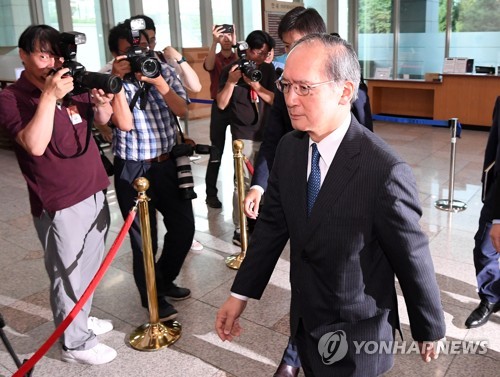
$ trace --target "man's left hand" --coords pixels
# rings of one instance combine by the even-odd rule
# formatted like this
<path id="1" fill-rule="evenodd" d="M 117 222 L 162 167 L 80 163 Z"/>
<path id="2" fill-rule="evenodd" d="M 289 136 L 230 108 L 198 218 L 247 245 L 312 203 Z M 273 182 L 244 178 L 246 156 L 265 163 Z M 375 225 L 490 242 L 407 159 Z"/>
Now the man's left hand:
<path id="1" fill-rule="evenodd" d="M 490 236 L 492 244 L 495 249 L 497 253 L 500 253 L 500 224 L 492 224 L 492 226 L 490 232 Z"/>
<path id="2" fill-rule="evenodd" d="M 114 96 L 112 93 L 106 93 L 101 89 L 95 89 L 95 88 L 91 90 L 91 101 L 97 108 L 105 106 L 105 105 L 109 105 Z"/>
<path id="3" fill-rule="evenodd" d="M 435 342 L 430 341 L 420 342 L 418 342 L 419 347 L 421 356 L 423 361 L 427 363 L 431 361 L 432 360 L 436 360 L 439 356 L 439 349 L 436 344 L 442 340 L 439 340 Z"/>

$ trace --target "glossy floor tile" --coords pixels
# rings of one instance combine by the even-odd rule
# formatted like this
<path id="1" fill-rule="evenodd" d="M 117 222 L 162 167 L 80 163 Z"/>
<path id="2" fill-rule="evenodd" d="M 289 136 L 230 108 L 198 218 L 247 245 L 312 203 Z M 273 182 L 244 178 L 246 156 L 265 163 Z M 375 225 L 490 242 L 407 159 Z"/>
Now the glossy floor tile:
<path id="1" fill-rule="evenodd" d="M 54 346 L 36 366 L 33 375 L 37 377 L 116 376 L 178 376 L 223 377 L 272 376 L 279 362 L 288 338 L 290 288 L 288 275 L 289 265 L 289 251 L 285 249 L 262 300 L 250 302 L 242 320 L 245 333 L 233 343 L 221 342 L 214 332 L 214 321 L 217 310 L 227 297 L 235 272 L 224 264 L 225 257 L 240 251 L 231 241 L 234 229 L 232 222 L 233 168 L 231 146 L 229 132 L 218 184 L 223 209 L 211 209 L 206 207 L 204 177 L 208 156 L 203 155 L 192 164 L 198 198 L 193 201 L 196 223 L 196 239 L 204 245 L 203 251 L 190 251 L 177 283 L 193 290 L 189 300 L 174 303 L 179 312 L 178 320 L 182 325 L 182 337 L 169 348 L 151 352 L 141 352 L 131 348 L 128 341 L 130 333 L 137 327 L 149 320 L 147 311 L 142 308 L 132 277 L 131 252 L 127 237 L 94 295 L 93 315 L 112 320 L 116 329 L 102 336 L 101 341 L 117 349 L 118 358 L 103 367 L 61 363 L 58 345 Z M 416 176 L 423 213 L 421 224 L 429 239 L 447 323 L 447 339 L 454 341 L 487 341 L 486 352 L 471 354 L 464 353 L 443 355 L 435 362 L 424 364 L 415 353 L 397 354 L 394 367 L 386 376 L 497 376 L 500 363 L 500 315 L 495 313 L 484 327 L 471 330 L 464 328 L 464 321 L 478 303 L 472 254 L 473 240 L 481 207 L 480 180 L 483 155 L 488 132 L 465 129 L 457 142 L 453 176 L 450 172 L 451 148 L 450 130 L 446 128 L 376 122 L 375 131 L 409 162 Z M 53 330 L 48 294 L 48 280 L 43 264 L 43 255 L 32 224 L 25 185 L 12 152 L 0 149 L 0 196 L 3 200 L 0 204 L 0 310 L 6 322 L 5 333 L 21 359 L 30 357 L 51 334 Z M 123 224 L 112 186 L 108 192 L 112 215 L 112 224 L 108 242 L 108 251 Z M 189 121 L 188 129 L 190 135 L 198 144 L 208 144 L 208 119 Z M 467 204 L 466 211 L 454 213 L 434 208 L 438 199 L 449 199 L 450 176 L 453 184 L 453 199 Z M 11 376 L 17 368 L 4 346 L 0 344 L 0 376 Z M 404 340 L 411 340 L 403 294 L 398 290 Z"/>

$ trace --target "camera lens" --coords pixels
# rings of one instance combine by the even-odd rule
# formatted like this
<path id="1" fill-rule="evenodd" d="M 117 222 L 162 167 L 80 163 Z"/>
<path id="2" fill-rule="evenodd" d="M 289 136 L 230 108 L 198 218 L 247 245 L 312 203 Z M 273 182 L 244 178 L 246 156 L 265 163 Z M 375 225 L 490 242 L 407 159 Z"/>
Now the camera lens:
<path id="1" fill-rule="evenodd" d="M 180 194 L 182 200 L 187 200 L 196 199 L 197 195 L 194 190 L 194 182 L 191 168 L 190 164 L 190 160 L 188 156 L 178 156 L 175 160 L 177 168 L 178 184 Z"/>
<path id="2" fill-rule="evenodd" d="M 102 89 L 106 93 L 111 93 L 115 94 L 121 91 L 122 85 L 122 80 L 118 77 L 113 75 L 101 73 L 87 71 L 81 75 L 80 80 L 83 85 L 88 88 L 93 88 Z"/>
<path id="3" fill-rule="evenodd" d="M 243 74 L 252 80 L 252 81 L 257 82 L 261 80 L 262 78 L 262 73 L 261 71 L 257 69 L 255 62 L 242 58 L 239 62 L 239 67 Z"/>
<path id="4" fill-rule="evenodd" d="M 145 76 L 151 78 L 155 78 L 159 76 L 161 72 L 161 67 L 159 62 L 156 58 L 146 57 L 141 63 L 141 73 Z"/>
<path id="5" fill-rule="evenodd" d="M 257 82 L 261 80 L 262 78 L 262 74 L 260 70 L 255 69 L 250 72 L 249 73 L 249 77 L 252 81 Z"/>

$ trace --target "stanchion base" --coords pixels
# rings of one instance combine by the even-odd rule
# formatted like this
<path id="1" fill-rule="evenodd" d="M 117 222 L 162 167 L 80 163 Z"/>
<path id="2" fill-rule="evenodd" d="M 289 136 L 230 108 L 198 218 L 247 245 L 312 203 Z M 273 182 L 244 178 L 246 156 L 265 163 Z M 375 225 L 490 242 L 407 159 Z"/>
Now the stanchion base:
<path id="1" fill-rule="evenodd" d="M 237 270 L 239 269 L 245 257 L 245 253 L 241 252 L 240 254 L 236 255 L 232 255 L 226 258 L 225 261 L 226 264 L 229 268 Z"/>
<path id="2" fill-rule="evenodd" d="M 134 348 L 141 351 L 155 351 L 169 346 L 176 342 L 181 336 L 182 327 L 180 323 L 176 321 L 167 321 L 162 323 L 147 323 L 137 328 L 130 334 L 129 341 L 130 345 Z"/>
<path id="3" fill-rule="evenodd" d="M 435 202 L 435 207 L 441 210 L 451 212 L 459 212 L 464 211 L 467 207 L 466 203 L 460 201 L 454 200 L 450 203 L 450 201 L 446 199 L 440 199 Z"/>

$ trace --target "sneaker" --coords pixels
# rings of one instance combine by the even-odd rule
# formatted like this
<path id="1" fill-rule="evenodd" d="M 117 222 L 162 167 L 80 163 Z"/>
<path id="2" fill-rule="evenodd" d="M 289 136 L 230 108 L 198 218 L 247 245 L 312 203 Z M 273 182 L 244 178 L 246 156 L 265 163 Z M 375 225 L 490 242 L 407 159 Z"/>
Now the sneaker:
<path id="1" fill-rule="evenodd" d="M 218 196 L 208 196 L 206 199 L 206 203 L 209 207 L 219 209 L 217 208 L 222 208 L 222 204 L 218 198 L 216 197 Z"/>
<path id="2" fill-rule="evenodd" d="M 192 245 L 191 246 L 191 250 L 196 251 L 200 251 L 204 248 L 202 244 L 196 240 L 193 239 Z"/>
<path id="3" fill-rule="evenodd" d="M 232 241 L 234 245 L 241 246 L 241 236 L 240 232 L 236 231 L 235 231 L 233 236 Z"/>
<path id="4" fill-rule="evenodd" d="M 177 310 L 164 298 L 166 297 L 160 297 L 158 300 L 158 309 L 159 319 L 162 321 L 167 321 L 172 320 L 176 318 L 178 314 Z"/>
<path id="5" fill-rule="evenodd" d="M 111 361 L 116 358 L 117 354 L 116 350 L 102 343 L 99 343 L 90 349 L 86 350 L 62 350 L 61 359 L 63 361 L 71 363 L 77 363 L 93 365 L 98 365 L 107 363 Z"/>
<path id="6" fill-rule="evenodd" d="M 171 300 L 178 301 L 184 300 L 190 297 L 191 296 L 191 292 L 189 289 L 176 286 L 173 282 L 169 287 L 165 289 L 161 292 L 163 296 L 165 296 L 171 299 Z"/>
<path id="7" fill-rule="evenodd" d="M 95 317 L 88 317 L 88 329 L 93 331 L 96 336 L 101 335 L 113 330 L 113 326 L 110 320 L 102 320 Z"/>

